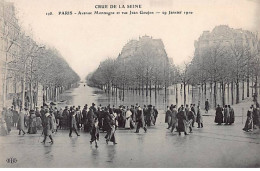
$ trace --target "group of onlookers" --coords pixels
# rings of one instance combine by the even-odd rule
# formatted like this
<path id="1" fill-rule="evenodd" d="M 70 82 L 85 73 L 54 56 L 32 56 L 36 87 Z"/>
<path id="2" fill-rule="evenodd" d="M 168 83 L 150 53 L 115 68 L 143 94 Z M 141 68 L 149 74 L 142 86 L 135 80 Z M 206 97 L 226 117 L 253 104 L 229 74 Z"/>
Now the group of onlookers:
<path id="1" fill-rule="evenodd" d="M 167 109 L 165 119 L 165 123 L 169 124 L 167 129 L 170 129 L 171 127 L 171 131 L 172 133 L 175 128 L 179 134 L 180 136 L 182 131 L 186 135 L 188 135 L 187 130 L 189 127 L 189 133 L 192 133 L 192 127 L 194 127 L 194 123 L 197 122 L 198 124 L 198 128 L 203 128 L 203 120 L 199 104 L 197 107 L 197 112 L 195 109 L 195 104 L 191 104 L 190 107 L 187 104 L 184 108 L 184 105 L 181 105 L 177 110 L 176 105 L 171 104 L 173 105 L 169 106 L 167 106 Z"/>
<path id="2" fill-rule="evenodd" d="M 230 125 L 234 123 L 235 119 L 235 115 L 234 110 L 230 105 L 226 105 L 223 107 L 221 107 L 218 103 L 216 110 L 215 123 L 219 123 L 217 124 L 220 125 L 223 123 L 226 125 Z"/>

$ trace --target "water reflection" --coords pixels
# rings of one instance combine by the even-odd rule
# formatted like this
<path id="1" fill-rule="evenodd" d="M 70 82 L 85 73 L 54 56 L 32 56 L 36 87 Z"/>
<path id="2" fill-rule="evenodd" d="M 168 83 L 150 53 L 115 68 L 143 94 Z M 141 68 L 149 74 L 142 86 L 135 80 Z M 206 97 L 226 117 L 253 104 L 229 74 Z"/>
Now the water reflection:
<path id="1" fill-rule="evenodd" d="M 116 155 L 116 146 L 114 145 L 108 145 L 106 149 L 107 149 L 107 154 L 108 154 L 107 158 L 107 162 L 113 162 Z"/>

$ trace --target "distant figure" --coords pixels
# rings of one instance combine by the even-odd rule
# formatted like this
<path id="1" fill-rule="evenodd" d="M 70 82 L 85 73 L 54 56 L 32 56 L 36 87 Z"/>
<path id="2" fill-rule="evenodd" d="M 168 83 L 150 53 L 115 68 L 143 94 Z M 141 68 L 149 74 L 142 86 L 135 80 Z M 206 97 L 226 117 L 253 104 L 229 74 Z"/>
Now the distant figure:
<path id="1" fill-rule="evenodd" d="M 195 118 L 197 117 L 195 109 L 195 104 L 191 104 L 190 107 L 191 110 L 194 114 Z M 196 122 L 196 119 L 194 119 L 192 123 L 192 127 L 194 127 L 194 123 Z"/>
<path id="2" fill-rule="evenodd" d="M 230 118 L 230 112 L 228 108 L 227 109 L 227 105 L 225 105 L 224 110 L 224 121 L 225 125 L 228 125 Z"/>
<path id="3" fill-rule="evenodd" d="M 229 123 L 230 125 L 234 123 L 235 119 L 234 109 L 229 105 L 228 105 L 230 116 Z"/>
<path id="4" fill-rule="evenodd" d="M 202 115 L 200 111 L 200 106 L 197 106 L 197 116 L 196 120 L 198 124 L 198 128 L 203 128 L 203 120 Z"/>
<path id="5" fill-rule="evenodd" d="M 155 125 L 158 115 L 158 111 L 155 106 L 153 106 L 154 114 L 154 125 Z"/>
<path id="6" fill-rule="evenodd" d="M 85 88 L 85 83 L 84 86 Z"/>
<path id="7" fill-rule="evenodd" d="M 208 98 L 205 102 L 205 112 L 208 113 L 209 107 L 209 103 Z"/>
<path id="8" fill-rule="evenodd" d="M 167 127 L 168 130 L 171 126 L 171 115 L 172 111 L 170 109 L 168 105 L 167 108 L 167 109 L 165 117 L 165 123 L 169 124 L 168 125 L 168 129 Z"/>

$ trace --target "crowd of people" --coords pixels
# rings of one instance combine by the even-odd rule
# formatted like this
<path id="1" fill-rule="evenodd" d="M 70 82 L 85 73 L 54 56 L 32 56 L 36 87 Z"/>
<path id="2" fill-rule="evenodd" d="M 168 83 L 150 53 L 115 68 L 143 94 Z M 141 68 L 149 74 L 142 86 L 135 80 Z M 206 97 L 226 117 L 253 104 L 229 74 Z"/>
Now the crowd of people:
<path id="1" fill-rule="evenodd" d="M 80 132 L 90 132 L 91 136 L 90 144 L 91 143 L 95 142 L 96 148 L 100 131 L 106 132 L 106 143 L 111 142 L 117 145 L 115 133 L 118 128 L 125 129 L 135 129 L 135 133 L 139 133 L 140 128 L 144 128 L 144 132 L 147 132 L 147 127 L 155 125 L 158 115 L 158 111 L 155 106 L 149 105 L 145 105 L 141 108 L 138 104 L 129 106 L 125 106 L 121 105 L 118 107 L 107 105 L 109 106 L 103 106 L 101 105 L 97 106 L 93 102 L 90 107 L 86 104 L 81 111 L 81 106 L 72 106 L 58 109 L 54 103 L 50 103 L 50 105 L 44 105 L 39 108 L 29 110 L 26 107 L 18 112 L 15 107 L 8 108 L 3 108 L 2 114 L 0 116 L 0 135 L 8 135 L 13 126 L 19 130 L 19 135 L 31 134 L 35 134 L 40 130 L 44 136 L 42 143 L 45 143 L 47 138 L 51 139 L 50 143 L 54 143 L 52 134 L 58 132 L 58 130 L 69 130 L 69 137 L 72 137 L 73 130 L 78 137 Z M 197 105 L 193 104 L 187 105 L 182 105 L 177 109 L 176 105 L 167 106 L 165 121 L 168 125 L 167 129 L 169 129 L 172 133 L 175 129 L 181 136 L 181 132 L 188 136 L 188 130 L 190 134 L 196 122 L 199 128 L 203 128 L 203 119 L 200 107 L 200 101 Z M 235 121 L 235 114 L 234 110 L 230 105 L 226 105 L 223 107 L 217 105 L 215 118 L 214 122 L 221 126 L 222 122 L 226 125 L 232 125 Z M 248 132 L 260 125 L 260 114 L 259 105 L 257 106 L 252 105 L 247 113 L 247 119 L 243 130 Z M 205 103 L 205 113 L 208 113 L 209 107 L 208 99 Z"/>
<path id="2" fill-rule="evenodd" d="M 26 108 L 20 110 L 19 112 L 12 107 L 8 109 L 4 108 L 1 117 L 1 135 L 6 135 L 11 131 L 11 127 L 16 127 L 19 131 L 19 135 L 32 134 L 36 134 L 40 130 L 44 136 L 43 144 L 46 142 L 47 137 L 51 139 L 50 143 L 54 143 L 52 134 L 57 132 L 61 129 L 69 129 L 69 137 L 72 137 L 72 132 L 74 131 L 78 137 L 79 135 L 78 131 L 81 130 L 85 132 L 90 132 L 91 136 L 90 144 L 95 141 L 97 147 L 97 140 L 99 140 L 99 131 L 106 132 L 106 144 L 110 141 L 116 144 L 115 132 L 117 128 L 130 129 L 136 129 L 135 133 L 139 133 L 140 128 L 143 128 L 146 133 L 148 126 L 155 125 L 158 115 L 158 111 L 155 106 L 149 105 L 142 108 L 137 104 L 129 107 L 121 105 L 118 107 L 107 105 L 109 106 L 97 106 L 93 102 L 90 107 L 86 104 L 81 111 L 81 106 L 76 107 L 72 106 L 58 109 L 55 105 L 45 105 L 40 107 L 40 110 L 37 106 L 35 110 L 29 110 Z"/>
<path id="3" fill-rule="evenodd" d="M 189 133 L 192 133 L 192 127 L 194 127 L 194 123 L 197 122 L 198 126 L 198 128 L 203 128 L 203 119 L 199 105 L 197 106 L 197 110 L 195 110 L 195 104 L 190 104 L 190 108 L 187 104 L 184 108 L 184 105 L 181 105 L 177 110 L 176 105 L 171 104 L 173 105 L 169 106 L 167 106 L 167 109 L 165 117 L 165 123 L 169 124 L 167 129 L 171 129 L 171 133 L 172 132 L 176 129 L 177 133 L 178 131 L 180 136 L 182 131 L 186 135 L 188 135 L 187 131 L 189 128 Z"/>

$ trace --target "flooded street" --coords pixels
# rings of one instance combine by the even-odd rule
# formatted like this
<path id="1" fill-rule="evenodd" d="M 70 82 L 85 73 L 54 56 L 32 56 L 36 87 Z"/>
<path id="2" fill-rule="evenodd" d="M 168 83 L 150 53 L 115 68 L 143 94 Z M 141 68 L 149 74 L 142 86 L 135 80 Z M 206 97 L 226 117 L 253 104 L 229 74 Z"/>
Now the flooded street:
<path id="1" fill-rule="evenodd" d="M 210 110 L 209 116 L 204 116 L 204 128 L 200 128 L 194 127 L 193 133 L 186 136 L 183 135 L 179 136 L 177 132 L 171 133 L 166 129 L 167 125 L 164 122 L 165 112 L 159 109 L 159 114 L 157 122 L 155 126 L 148 127 L 148 131 L 146 134 L 141 128 L 140 133 L 136 134 L 134 130 L 128 130 L 120 129 L 116 131 L 116 135 L 117 145 L 110 144 L 106 144 L 105 139 L 105 133 L 100 132 L 100 138 L 97 149 L 94 144 L 90 145 L 90 134 L 80 131 L 80 135 L 78 138 L 74 133 L 70 139 L 68 130 L 59 130 L 54 136 L 54 145 L 48 144 L 44 145 L 40 143 L 43 138 L 40 131 L 36 134 L 18 136 L 18 131 L 13 128 L 10 135 L 4 137 L 0 137 L 0 166 L 5 167 L 191 167 L 260 167 L 260 132 L 246 133 L 242 131 L 244 124 L 242 124 L 242 117 L 236 117 L 235 124 L 230 126 L 219 126 L 214 123 L 214 111 Z M 84 106 L 84 104 L 91 105 L 92 102 L 99 104 L 106 105 L 109 103 L 112 105 L 115 99 L 108 99 L 101 91 L 82 85 L 62 95 L 62 99 L 67 103 L 57 105 L 63 107 L 66 105 L 77 105 Z M 6 160 L 11 157 L 17 159 L 17 163 L 7 163 Z M 124 101 L 127 106 L 136 103 Z"/>

